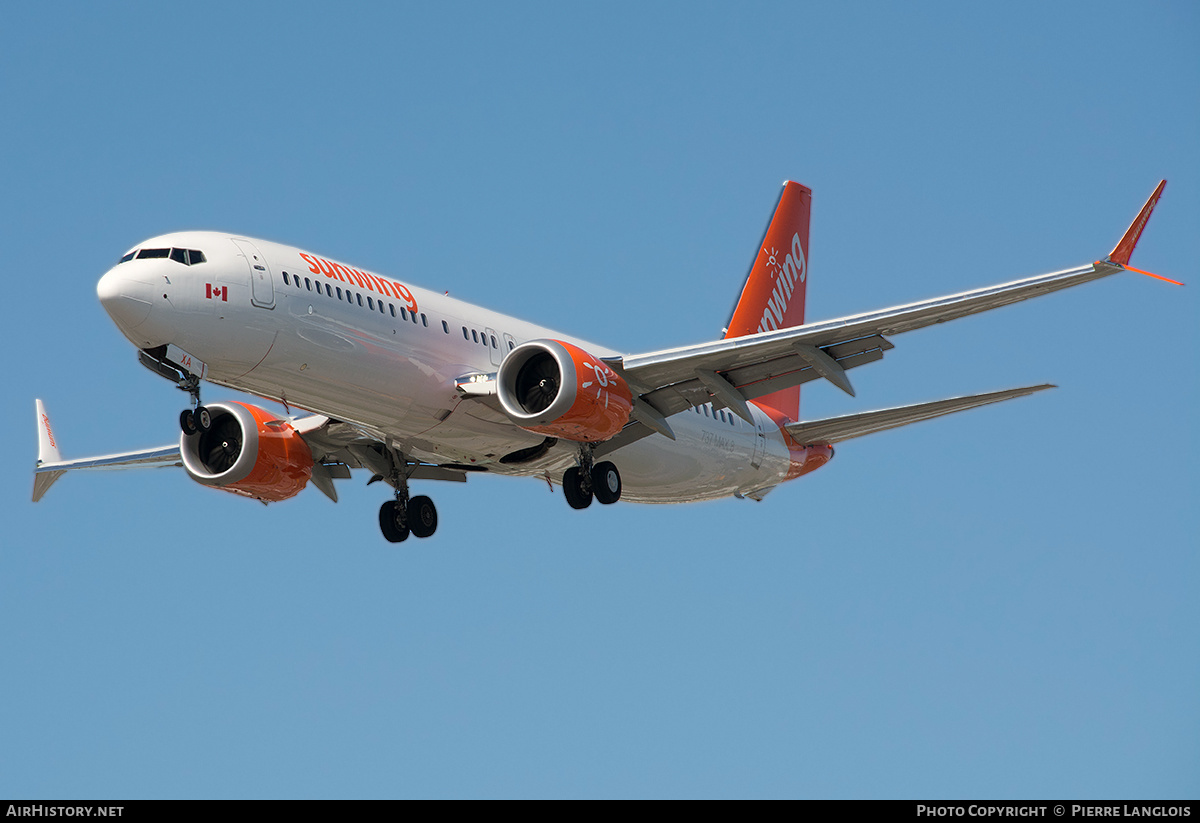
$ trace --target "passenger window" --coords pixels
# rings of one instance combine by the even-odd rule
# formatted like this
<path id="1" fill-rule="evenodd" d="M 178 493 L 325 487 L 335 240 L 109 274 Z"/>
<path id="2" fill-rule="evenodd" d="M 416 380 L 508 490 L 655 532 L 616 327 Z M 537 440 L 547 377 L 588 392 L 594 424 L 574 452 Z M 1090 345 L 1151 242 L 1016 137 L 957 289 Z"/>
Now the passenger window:
<path id="1" fill-rule="evenodd" d="M 381 314 L 385 314 L 384 304 L 382 300 L 381 299 L 378 303 L 378 309 Z"/>
<path id="2" fill-rule="evenodd" d="M 514 342 L 510 341 L 509 340 L 508 347 L 509 345 L 509 350 L 512 351 L 515 347 L 515 346 Z"/>
<path id="3" fill-rule="evenodd" d="M 355 297 L 359 306 L 359 307 L 363 307 L 363 303 L 361 294 L 357 293 L 356 292 Z"/>
<path id="4" fill-rule="evenodd" d="M 374 310 L 375 306 L 374 307 L 374 302 L 372 297 L 368 296 L 367 301 L 369 310 Z"/>
<path id="5" fill-rule="evenodd" d="M 340 287 L 336 287 L 337 298 L 339 301 L 343 299 L 343 295 L 342 291 Z"/>
<path id="6" fill-rule="evenodd" d="M 477 343 L 479 342 L 479 338 L 476 330 L 472 329 L 471 331 L 472 339 Z"/>
<path id="7" fill-rule="evenodd" d="M 415 312 L 410 312 L 410 318 L 413 324 L 417 324 L 417 317 Z"/>
<path id="8" fill-rule="evenodd" d="M 312 291 L 311 285 L 311 282 L 309 278 L 305 277 L 305 284 L 306 290 Z"/>
<path id="9" fill-rule="evenodd" d="M 469 339 L 468 337 L 468 333 L 467 329 L 464 325 L 462 328 L 464 339 Z"/>
<path id="10" fill-rule="evenodd" d="M 388 303 L 389 307 L 390 313 L 393 318 L 396 317 L 396 313 L 394 304 Z"/>
<path id="11" fill-rule="evenodd" d="M 421 317 L 422 324 L 424 327 L 428 327 L 428 321 L 426 315 L 422 312 Z"/>
<path id="12" fill-rule="evenodd" d="M 185 265 L 188 265 L 187 259 L 186 250 L 173 248 L 170 251 L 170 259 Z"/>
<path id="13" fill-rule="evenodd" d="M 328 283 L 326 284 L 325 285 L 325 290 L 328 297 L 332 297 L 332 291 L 331 287 Z"/>
<path id="14" fill-rule="evenodd" d="M 282 274 L 285 285 L 291 285 L 289 275 L 285 270 Z"/>
<path id="15" fill-rule="evenodd" d="M 447 321 L 443 320 L 442 322 L 442 326 L 444 331 L 444 333 L 449 334 L 448 324 Z"/>
<path id="16" fill-rule="evenodd" d="M 497 349 L 498 347 L 497 341 L 495 337 L 491 335 L 491 346 L 493 349 Z"/>
<path id="17" fill-rule="evenodd" d="M 405 320 L 407 320 L 407 310 L 403 307 L 401 307 L 400 312 L 401 318 Z"/>

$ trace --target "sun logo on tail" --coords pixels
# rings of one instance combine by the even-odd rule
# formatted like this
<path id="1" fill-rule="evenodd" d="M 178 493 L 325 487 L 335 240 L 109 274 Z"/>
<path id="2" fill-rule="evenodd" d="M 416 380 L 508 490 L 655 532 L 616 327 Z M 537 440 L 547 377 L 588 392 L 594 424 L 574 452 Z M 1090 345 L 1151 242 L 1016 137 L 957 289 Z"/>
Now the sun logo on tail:
<path id="1" fill-rule="evenodd" d="M 768 253 L 767 247 L 763 247 L 763 253 L 768 254 L 767 267 L 769 269 L 779 270 L 779 264 L 777 258 L 777 251 L 773 246 Z"/>

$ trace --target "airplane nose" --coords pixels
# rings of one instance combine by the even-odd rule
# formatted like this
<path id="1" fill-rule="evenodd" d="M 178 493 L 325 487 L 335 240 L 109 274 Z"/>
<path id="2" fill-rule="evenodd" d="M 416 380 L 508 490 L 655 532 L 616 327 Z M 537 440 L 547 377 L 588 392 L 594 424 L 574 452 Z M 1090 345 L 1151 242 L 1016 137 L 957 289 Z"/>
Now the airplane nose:
<path id="1" fill-rule="evenodd" d="M 106 311 L 124 335 L 139 348 L 153 347 L 168 342 L 171 336 L 171 323 L 170 312 L 165 312 L 162 306 L 152 312 L 157 296 L 162 294 L 163 288 L 155 282 L 148 282 L 140 276 L 131 276 L 125 271 L 114 269 L 102 276 L 97 285 L 97 296 Z M 146 279 L 153 280 L 152 276 L 144 275 Z"/>
<path id="2" fill-rule="evenodd" d="M 149 314 L 152 304 L 148 291 L 149 286 L 126 277 L 122 272 L 114 268 L 102 276 L 97 285 L 97 295 L 103 307 L 113 320 L 127 334 L 145 321 Z"/>

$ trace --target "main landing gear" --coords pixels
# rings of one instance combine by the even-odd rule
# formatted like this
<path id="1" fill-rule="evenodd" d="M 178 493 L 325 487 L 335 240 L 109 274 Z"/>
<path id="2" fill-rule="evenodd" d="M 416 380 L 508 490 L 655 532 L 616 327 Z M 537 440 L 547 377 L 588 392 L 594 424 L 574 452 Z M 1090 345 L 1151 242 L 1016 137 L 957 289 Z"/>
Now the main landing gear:
<path id="1" fill-rule="evenodd" d="M 395 499 L 382 504 L 379 513 L 379 522 L 382 533 L 386 540 L 393 543 L 403 542 L 411 534 L 416 537 L 423 538 L 432 536 L 436 530 L 438 521 L 437 511 L 431 499 L 423 495 L 408 497 L 407 477 L 394 464 L 391 479 L 395 492 Z"/>
<path id="2" fill-rule="evenodd" d="M 188 392 L 191 397 L 194 408 L 183 410 L 180 414 L 180 428 L 185 435 L 192 435 L 198 433 L 206 433 L 212 429 L 212 421 L 211 412 L 200 403 L 200 379 L 194 375 L 188 374 L 186 378 L 180 381 L 179 388 Z"/>
<path id="3" fill-rule="evenodd" d="M 583 509 L 589 507 L 594 496 L 601 504 L 612 504 L 620 499 L 622 488 L 620 473 L 611 461 L 593 462 L 593 445 L 584 443 L 580 447 L 579 466 L 568 469 L 564 474 L 562 483 L 565 496 L 569 505 L 575 509 Z"/>

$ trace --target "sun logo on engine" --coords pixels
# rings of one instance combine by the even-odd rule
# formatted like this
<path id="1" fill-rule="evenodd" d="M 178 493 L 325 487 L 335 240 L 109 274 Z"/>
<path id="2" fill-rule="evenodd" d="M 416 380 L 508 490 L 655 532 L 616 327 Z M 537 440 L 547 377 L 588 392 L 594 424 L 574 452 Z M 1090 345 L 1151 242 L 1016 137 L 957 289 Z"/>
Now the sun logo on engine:
<path id="1" fill-rule="evenodd" d="M 582 383 L 582 387 L 586 389 L 596 384 L 596 397 L 598 401 L 602 396 L 604 401 L 604 406 L 607 410 L 609 402 L 609 394 L 608 387 L 611 381 L 608 375 L 608 369 L 601 364 L 597 364 L 590 361 L 586 361 L 582 364 L 587 368 L 592 370 L 595 380 Z"/>

